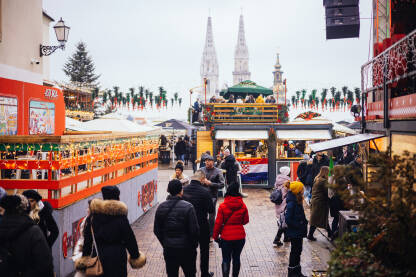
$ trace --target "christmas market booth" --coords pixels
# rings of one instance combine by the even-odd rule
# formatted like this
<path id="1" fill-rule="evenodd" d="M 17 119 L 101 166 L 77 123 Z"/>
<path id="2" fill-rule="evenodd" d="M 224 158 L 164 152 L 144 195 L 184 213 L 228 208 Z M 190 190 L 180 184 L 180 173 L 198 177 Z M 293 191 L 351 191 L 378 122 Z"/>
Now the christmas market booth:
<path id="1" fill-rule="evenodd" d="M 97 197 L 101 198 L 100 189 L 104 186 L 118 186 L 121 192 L 120 198 L 129 208 L 128 218 L 131 223 L 157 203 L 158 133 L 150 131 L 144 132 L 78 131 L 65 131 L 65 106 L 62 91 L 56 88 L 43 86 L 0 78 L 0 120 L 1 124 L 0 149 L 0 186 L 6 189 L 8 194 L 20 193 L 28 189 L 35 189 L 41 194 L 44 201 L 48 201 L 54 209 L 53 215 L 59 227 L 59 237 L 53 246 L 54 266 L 57 276 L 67 276 L 75 269 L 71 257 L 74 246 L 80 235 L 80 223 L 87 214 L 88 201 Z"/>
<path id="2" fill-rule="evenodd" d="M 232 95 L 236 97 L 240 96 L 240 97 L 244 98 L 248 95 L 252 95 L 256 97 L 260 95 L 266 96 L 273 95 L 273 90 L 257 85 L 255 82 L 248 80 L 241 82 L 238 84 L 221 91 L 219 96 L 222 96 L 227 99 Z"/>

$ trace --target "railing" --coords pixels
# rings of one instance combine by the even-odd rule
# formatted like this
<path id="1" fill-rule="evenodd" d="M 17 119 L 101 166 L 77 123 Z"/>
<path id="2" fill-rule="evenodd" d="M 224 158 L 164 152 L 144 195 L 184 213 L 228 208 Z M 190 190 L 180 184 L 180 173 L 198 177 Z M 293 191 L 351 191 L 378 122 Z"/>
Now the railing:
<path id="1" fill-rule="evenodd" d="M 362 93 L 367 93 L 383 87 L 384 81 L 389 84 L 416 74 L 416 30 L 415 30 L 398 41 L 381 53 L 365 64 L 361 68 Z"/>
<path id="2" fill-rule="evenodd" d="M 255 103 L 251 104 L 223 103 L 212 103 L 206 105 L 204 111 L 204 121 L 211 123 L 275 123 L 279 122 L 278 114 L 280 109 L 281 109 L 281 105 L 273 104 L 259 104 Z"/>
<path id="3" fill-rule="evenodd" d="M 415 94 L 407 95 L 393 98 L 389 100 L 389 118 L 392 120 L 408 119 L 412 118 L 416 118 L 416 92 Z M 384 119 L 384 108 L 383 101 L 376 101 L 378 102 L 368 103 L 367 108 L 366 119 L 371 121 L 372 120 Z"/>
<path id="4" fill-rule="evenodd" d="M 101 187 L 108 185 L 115 185 L 156 168 L 158 163 L 158 146 L 156 137 L 131 136 L 121 138 L 114 137 L 110 139 L 100 140 L 91 136 L 89 141 L 76 141 L 69 143 L 38 144 L 34 143 L 25 144 L 19 143 L 2 144 L 0 150 L 5 150 L 0 161 L 1 176 L 0 185 L 9 190 L 16 190 L 37 189 L 44 199 L 51 203 L 54 208 L 61 208 L 94 194 L 100 191 Z M 17 153 L 25 153 L 19 156 Z"/>

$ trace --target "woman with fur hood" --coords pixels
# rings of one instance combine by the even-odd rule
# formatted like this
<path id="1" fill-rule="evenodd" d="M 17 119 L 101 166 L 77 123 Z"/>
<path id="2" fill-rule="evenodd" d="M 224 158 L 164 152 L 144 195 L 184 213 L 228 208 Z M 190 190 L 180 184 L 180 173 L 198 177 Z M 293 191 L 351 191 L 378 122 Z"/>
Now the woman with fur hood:
<path id="1" fill-rule="evenodd" d="M 104 200 L 98 199 L 92 199 L 90 206 L 90 216 L 88 216 L 84 230 L 84 244 L 82 253 L 83 257 L 76 261 L 75 265 L 78 270 L 85 269 L 85 264 L 87 257 L 91 254 L 93 242 L 92 231 L 94 235 L 98 250 L 98 256 L 103 268 L 104 273 L 103 277 L 112 277 L 116 276 L 123 277 L 127 277 L 127 259 L 126 248 L 130 255 L 129 261 L 132 268 L 140 268 L 145 262 L 144 254 L 140 254 L 135 236 L 127 218 L 128 207 L 119 200 L 120 190 L 115 186 L 106 186 L 101 189 Z M 93 256 L 97 255 L 94 250 Z"/>
<path id="2" fill-rule="evenodd" d="M 182 161 L 178 161 L 175 167 L 175 173 L 170 177 L 170 181 L 176 179 L 178 179 L 182 184 L 184 186 L 188 185 L 190 182 L 190 180 L 188 176 L 183 173 L 184 169 L 184 165 Z"/>
<path id="3" fill-rule="evenodd" d="M 288 191 L 288 187 L 286 185 L 290 180 L 290 168 L 285 166 L 280 168 L 280 174 L 276 176 L 276 180 L 274 186 L 277 189 L 281 189 L 282 193 L 282 198 L 283 200 L 281 204 L 276 204 L 275 206 L 276 216 L 278 220 L 279 218 L 281 213 L 285 211 L 286 205 L 286 196 Z M 275 238 L 273 242 L 274 245 L 279 246 L 284 245 L 280 241 L 281 237 L 284 232 L 283 230 L 279 228 L 279 222 L 278 225 L 278 231 Z M 283 240 L 286 241 L 286 239 Z"/>

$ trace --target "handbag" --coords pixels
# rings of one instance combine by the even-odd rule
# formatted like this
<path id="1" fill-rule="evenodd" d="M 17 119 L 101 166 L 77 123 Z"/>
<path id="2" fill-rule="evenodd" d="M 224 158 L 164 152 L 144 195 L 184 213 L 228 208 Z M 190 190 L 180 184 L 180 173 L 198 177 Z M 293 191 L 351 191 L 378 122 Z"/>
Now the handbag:
<path id="1" fill-rule="evenodd" d="M 278 223 L 279 224 L 279 228 L 283 230 L 286 230 L 288 228 L 285 217 L 286 210 L 286 206 L 284 210 L 279 216 Z"/>
<path id="2" fill-rule="evenodd" d="M 224 241 L 221 237 L 220 237 L 223 230 L 223 229 L 228 221 L 231 217 L 233 215 L 234 211 L 232 211 L 231 215 L 224 221 L 223 222 L 221 226 L 221 228 L 219 232 L 219 239 L 218 237 L 217 241 L 219 248 L 222 248 Z"/>
<path id="3" fill-rule="evenodd" d="M 86 262 L 86 266 L 85 275 L 88 276 L 100 276 L 104 274 L 103 268 L 100 260 L 99 257 L 98 249 L 96 243 L 92 226 L 92 221 L 91 224 L 91 232 L 93 240 L 93 246 L 91 250 L 91 253 Z M 97 256 L 96 257 L 92 257 L 94 248 L 95 248 Z"/>

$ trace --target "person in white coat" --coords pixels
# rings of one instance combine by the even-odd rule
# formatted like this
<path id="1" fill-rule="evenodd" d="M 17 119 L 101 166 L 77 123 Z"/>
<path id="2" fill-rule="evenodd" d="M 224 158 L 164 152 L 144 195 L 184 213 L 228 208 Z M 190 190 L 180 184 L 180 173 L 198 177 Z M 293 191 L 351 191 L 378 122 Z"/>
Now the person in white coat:
<path id="1" fill-rule="evenodd" d="M 276 176 L 276 179 L 274 187 L 281 190 L 282 194 L 282 198 L 283 200 L 281 204 L 276 204 L 275 207 L 276 215 L 278 222 L 278 229 L 277 233 L 273 242 L 274 245 L 278 247 L 283 245 L 283 244 L 280 240 L 283 233 L 284 235 L 284 230 L 280 227 L 279 222 L 279 220 L 280 214 L 284 212 L 286 207 L 286 196 L 289 189 L 290 181 L 290 168 L 285 166 L 280 168 L 280 174 Z M 286 241 L 286 239 L 283 240 Z"/>

